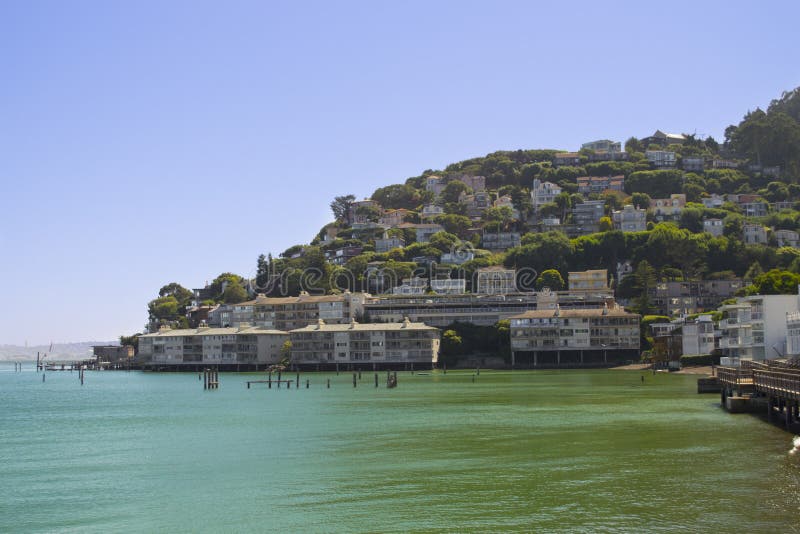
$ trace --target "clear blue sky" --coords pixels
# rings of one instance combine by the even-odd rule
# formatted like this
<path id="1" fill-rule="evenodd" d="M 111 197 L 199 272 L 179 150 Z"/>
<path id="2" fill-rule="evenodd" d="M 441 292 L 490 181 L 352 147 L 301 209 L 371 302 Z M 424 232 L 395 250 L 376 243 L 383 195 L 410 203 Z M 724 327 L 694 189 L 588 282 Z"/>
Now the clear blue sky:
<path id="1" fill-rule="evenodd" d="M 330 218 L 329 201 L 338 194 L 369 196 L 374 189 L 462 159 L 501 149 L 534 148 L 576 149 L 587 140 L 649 135 L 656 129 L 712 135 L 721 141 L 725 127 L 800 83 L 796 34 L 800 8 L 793 0 L 756 5 L 751 2 L 580 3 L 496 2 L 256 2 L 144 1 L 130 2 L 6 0 L 0 3 L 0 267 L 3 286 L 0 343 L 106 340 L 143 328 L 147 303 L 163 284 L 173 281 L 196 288 L 225 270 L 252 276 L 258 253 L 280 253 L 292 244 L 308 242 Z"/>

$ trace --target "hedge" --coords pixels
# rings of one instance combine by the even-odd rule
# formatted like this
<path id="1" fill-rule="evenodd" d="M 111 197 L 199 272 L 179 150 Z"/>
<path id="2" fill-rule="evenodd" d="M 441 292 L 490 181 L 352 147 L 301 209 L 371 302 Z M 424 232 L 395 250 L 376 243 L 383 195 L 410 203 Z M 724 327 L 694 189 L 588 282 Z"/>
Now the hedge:
<path id="1" fill-rule="evenodd" d="M 685 355 L 681 356 L 680 361 L 682 367 L 700 366 L 715 365 L 719 365 L 720 361 L 719 355 L 705 354 L 699 355 Z"/>

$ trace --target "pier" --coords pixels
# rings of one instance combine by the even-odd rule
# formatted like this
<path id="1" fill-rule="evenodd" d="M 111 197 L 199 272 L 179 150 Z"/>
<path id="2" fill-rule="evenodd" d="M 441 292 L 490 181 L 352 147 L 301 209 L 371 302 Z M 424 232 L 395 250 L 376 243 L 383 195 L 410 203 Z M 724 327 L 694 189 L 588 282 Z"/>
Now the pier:
<path id="1" fill-rule="evenodd" d="M 781 362 L 757 362 L 743 361 L 741 367 L 717 367 L 717 374 L 721 389 L 721 404 L 730 413 L 749 412 L 765 412 L 769 421 L 781 421 L 787 430 L 791 430 L 800 424 L 800 358 Z"/>

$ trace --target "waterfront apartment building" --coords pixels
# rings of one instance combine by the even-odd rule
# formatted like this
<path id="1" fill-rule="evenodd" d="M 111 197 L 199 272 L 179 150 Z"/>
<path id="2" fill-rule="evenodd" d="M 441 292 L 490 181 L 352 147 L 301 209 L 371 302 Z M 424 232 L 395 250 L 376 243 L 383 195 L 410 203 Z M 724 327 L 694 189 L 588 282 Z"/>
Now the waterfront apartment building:
<path id="1" fill-rule="evenodd" d="M 244 309 L 249 308 L 251 313 L 248 321 L 240 321 L 230 326 L 238 326 L 244 323 L 251 323 L 255 326 L 287 331 L 316 323 L 320 318 L 330 323 L 346 323 L 362 314 L 367 295 L 363 293 L 352 293 L 348 292 L 338 295 L 310 295 L 304 291 L 297 297 L 267 297 L 259 294 L 255 300 L 235 305 Z"/>
<path id="2" fill-rule="evenodd" d="M 739 298 L 736 303 L 722 306 L 723 317 L 718 326 L 720 333 L 719 347 L 726 356 L 748 360 L 761 361 L 784 357 L 787 351 L 787 315 L 798 312 L 798 295 L 753 295 Z"/>
<path id="3" fill-rule="evenodd" d="M 203 365 L 225 366 L 248 365 L 266 365 L 279 362 L 281 355 L 281 349 L 289 337 L 287 332 L 258 327 L 224 328 L 214 328 L 202 326 L 195 329 L 171 329 L 163 326 L 158 332 L 139 336 L 139 346 L 138 361 L 151 366 L 194 368 Z"/>
<path id="4" fill-rule="evenodd" d="M 316 324 L 290 331 L 289 335 L 292 346 L 292 363 L 301 366 L 311 366 L 328 367 L 339 364 L 344 364 L 349 366 L 378 368 L 412 364 L 422 368 L 434 366 L 438 360 L 440 338 L 438 329 L 421 323 L 413 323 L 407 318 L 399 323 L 378 323 L 362 324 L 352 321 L 348 324 L 326 324 L 322 319 Z"/>
<path id="5" fill-rule="evenodd" d="M 455 322 L 475 324 L 481 326 L 491 326 L 500 321 L 530 310 L 555 309 L 558 305 L 561 309 L 584 308 L 601 308 L 609 302 L 613 301 L 610 291 L 605 293 L 581 293 L 545 291 L 532 293 L 519 293 L 500 295 L 454 294 L 446 295 L 424 295 L 386 296 L 374 297 L 365 304 L 365 314 L 371 321 L 390 322 L 398 322 L 407 317 L 414 321 L 441 328 L 445 328 Z"/>
<path id="6" fill-rule="evenodd" d="M 510 318 L 512 366 L 532 367 L 553 366 L 603 366 L 621 361 L 638 360 L 640 344 L 639 315 L 627 312 L 612 303 L 610 308 L 607 304 L 602 308 L 565 310 L 558 307 L 554 310 L 540 310 L 528 311 Z"/>

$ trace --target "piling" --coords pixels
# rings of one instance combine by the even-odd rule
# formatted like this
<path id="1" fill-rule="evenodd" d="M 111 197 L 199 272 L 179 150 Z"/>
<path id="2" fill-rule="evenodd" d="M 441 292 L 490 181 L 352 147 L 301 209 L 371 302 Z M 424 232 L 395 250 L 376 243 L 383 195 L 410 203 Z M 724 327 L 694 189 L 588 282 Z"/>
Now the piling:
<path id="1" fill-rule="evenodd" d="M 375 373 L 374 378 L 374 382 L 376 389 L 378 386 L 378 373 Z"/>
<path id="2" fill-rule="evenodd" d="M 353 387 L 355 388 L 357 385 L 357 375 L 354 371 L 353 376 Z"/>
<path id="3" fill-rule="evenodd" d="M 359 370 L 358 373 L 358 379 L 360 382 L 361 378 L 361 370 Z"/>
<path id="4" fill-rule="evenodd" d="M 44 372 L 42 375 L 42 381 L 44 384 L 46 375 Z"/>
<path id="5" fill-rule="evenodd" d="M 291 382 L 292 384 L 291 380 L 287 380 L 286 383 L 287 389 L 291 389 Z"/>
<path id="6" fill-rule="evenodd" d="M 296 386 L 299 390 L 300 384 L 300 374 L 301 373 L 297 372 L 296 377 Z"/>
<path id="7" fill-rule="evenodd" d="M 330 380 L 328 377 L 327 382 L 327 388 L 330 389 Z"/>
<path id="8" fill-rule="evenodd" d="M 310 380 L 308 378 L 306 381 L 306 389 L 309 389 L 310 384 Z"/>

